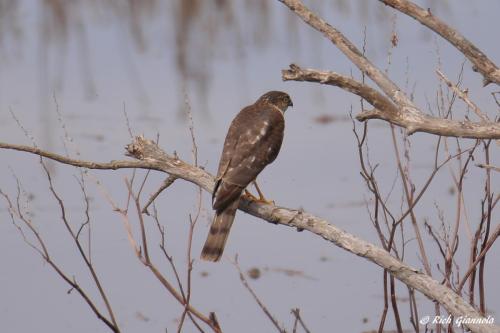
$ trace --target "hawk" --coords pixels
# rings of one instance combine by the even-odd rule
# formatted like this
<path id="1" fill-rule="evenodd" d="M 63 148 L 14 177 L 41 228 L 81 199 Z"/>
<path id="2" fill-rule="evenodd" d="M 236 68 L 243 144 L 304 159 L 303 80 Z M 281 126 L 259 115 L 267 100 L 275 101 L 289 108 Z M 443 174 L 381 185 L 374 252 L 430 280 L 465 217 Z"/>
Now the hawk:
<path id="1" fill-rule="evenodd" d="M 220 161 L 212 198 L 212 204 L 215 214 L 211 227 L 201 254 L 201 259 L 209 261 L 218 261 L 222 255 L 224 247 L 244 190 L 253 181 L 262 201 L 266 201 L 255 182 L 256 178 L 264 168 L 275 160 L 280 150 L 283 140 L 285 123 L 284 114 L 287 108 L 293 104 L 289 95 L 279 91 L 270 91 L 261 96 L 255 103 L 242 109 L 232 121 L 225 139 L 222 155 Z"/>

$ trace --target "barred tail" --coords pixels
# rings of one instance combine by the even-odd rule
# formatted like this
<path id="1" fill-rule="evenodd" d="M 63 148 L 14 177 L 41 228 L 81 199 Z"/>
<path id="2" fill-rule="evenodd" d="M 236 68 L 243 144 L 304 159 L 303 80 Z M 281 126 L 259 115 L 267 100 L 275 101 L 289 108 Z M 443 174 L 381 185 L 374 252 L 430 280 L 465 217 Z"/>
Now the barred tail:
<path id="1" fill-rule="evenodd" d="M 227 239 L 229 235 L 230 229 L 233 223 L 240 199 L 239 198 L 223 210 L 217 213 L 216 214 L 212 223 L 211 227 L 201 254 L 201 259 L 203 260 L 217 262 L 220 258 L 222 256 Z"/>

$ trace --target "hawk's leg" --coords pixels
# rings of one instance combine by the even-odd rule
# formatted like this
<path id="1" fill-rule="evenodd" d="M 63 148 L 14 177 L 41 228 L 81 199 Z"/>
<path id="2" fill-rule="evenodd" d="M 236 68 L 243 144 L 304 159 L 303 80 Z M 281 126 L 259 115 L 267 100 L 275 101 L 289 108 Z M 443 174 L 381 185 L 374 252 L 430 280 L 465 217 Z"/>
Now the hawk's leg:
<path id="1" fill-rule="evenodd" d="M 246 189 L 245 190 L 245 194 L 249 200 L 260 202 L 262 203 L 275 205 L 273 204 L 275 204 L 273 200 L 267 200 L 264 196 L 257 183 L 255 179 L 253 182 L 252 182 L 257 191 L 259 195 L 258 199 L 257 197 L 256 197 L 250 192 Z"/>
<path id="2" fill-rule="evenodd" d="M 244 191 L 244 195 L 246 199 L 253 201 L 257 201 L 260 199 L 258 198 L 252 194 L 249 190 L 245 189 Z"/>

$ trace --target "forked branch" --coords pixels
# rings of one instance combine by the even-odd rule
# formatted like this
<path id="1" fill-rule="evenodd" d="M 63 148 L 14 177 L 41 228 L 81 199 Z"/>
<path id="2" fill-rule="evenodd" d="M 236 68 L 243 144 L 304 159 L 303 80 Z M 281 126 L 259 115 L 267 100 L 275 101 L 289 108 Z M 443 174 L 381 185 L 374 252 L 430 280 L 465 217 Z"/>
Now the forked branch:
<path id="1" fill-rule="evenodd" d="M 418 132 L 424 132 L 437 135 L 481 139 L 500 139 L 500 123 L 488 122 L 484 121 L 480 122 L 460 121 L 435 117 L 427 115 L 416 109 L 410 113 L 404 111 L 391 101 L 391 100 L 375 89 L 365 84 L 343 75 L 333 72 L 328 72 L 309 69 L 304 69 L 295 64 L 291 64 L 290 69 L 281 71 L 283 80 L 305 81 L 336 86 L 348 91 L 361 97 L 376 108 L 374 110 L 364 111 L 357 115 L 356 119 L 360 121 L 365 121 L 369 119 L 381 119 L 393 124 L 407 129 L 409 135 Z"/>

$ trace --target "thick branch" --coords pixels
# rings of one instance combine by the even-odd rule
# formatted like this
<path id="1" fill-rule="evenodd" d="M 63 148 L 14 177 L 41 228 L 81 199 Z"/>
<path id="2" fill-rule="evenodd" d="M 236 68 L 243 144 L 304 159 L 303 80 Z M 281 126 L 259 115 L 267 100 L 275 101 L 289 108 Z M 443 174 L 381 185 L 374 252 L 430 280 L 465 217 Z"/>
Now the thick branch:
<path id="1" fill-rule="evenodd" d="M 336 86 L 355 94 L 363 98 L 376 108 L 370 111 L 364 111 L 355 117 L 358 121 L 364 121 L 370 119 L 381 119 L 402 127 L 406 128 L 409 134 L 416 132 L 423 132 L 445 136 L 460 137 L 480 139 L 500 139 L 500 123 L 488 122 L 484 122 L 476 123 L 468 121 L 459 121 L 439 118 L 427 115 L 416 109 L 410 113 L 403 111 L 382 94 L 376 90 L 363 83 L 357 81 L 349 77 L 332 72 L 326 72 L 309 69 L 303 69 L 292 63 L 289 70 L 282 70 L 282 76 L 283 80 L 307 81 Z"/>
<path id="2" fill-rule="evenodd" d="M 483 318 L 476 310 L 453 291 L 425 274 L 391 256 L 387 251 L 352 235 L 330 224 L 325 220 L 305 212 L 277 206 L 249 201 L 243 198 L 239 208 L 250 214 L 266 221 L 312 232 L 339 247 L 368 260 L 387 270 L 395 277 L 410 287 L 418 290 L 432 300 L 436 301 L 443 305 L 449 313 L 456 317 L 461 316 L 466 316 L 470 318 Z M 170 156 L 161 150 L 155 142 L 137 136 L 132 144 L 127 145 L 127 154 L 141 160 L 136 163 L 142 168 L 147 168 L 146 165 L 151 165 L 154 170 L 161 170 L 177 177 L 191 182 L 203 188 L 209 192 L 213 191 L 214 177 L 202 169 L 190 165 L 175 157 Z M 78 162 L 88 168 L 106 169 L 105 165 L 111 165 L 115 168 L 125 167 L 134 164 L 127 161 L 117 161 L 110 163 L 95 163 L 80 161 Z M 67 164 L 79 166 L 75 161 L 58 155 L 38 150 L 16 149 L 44 156 Z M 476 324 L 472 323 L 465 325 L 474 332 L 500 332 L 500 328 L 492 324 Z M 1 144 L 0 147 L 8 147 L 8 144 Z"/>
<path id="3" fill-rule="evenodd" d="M 278 0 L 287 6 L 306 23 L 321 33 L 340 49 L 339 50 L 347 56 L 349 60 L 359 68 L 359 70 L 368 75 L 393 102 L 403 108 L 405 112 L 411 113 L 416 107 L 406 94 L 393 82 L 387 77 L 385 73 L 372 64 L 356 47 L 353 43 L 349 40 L 339 31 L 326 22 L 310 10 L 299 0 Z"/>
<path id="4" fill-rule="evenodd" d="M 469 59 L 473 65 L 473 70 L 481 73 L 484 78 L 483 82 L 485 86 L 491 82 L 500 84 L 500 69 L 483 53 L 467 39 L 456 30 L 452 28 L 431 13 L 429 9 L 424 9 L 409 1 L 403 0 L 378 0 L 386 5 L 390 6 L 403 13 L 411 17 L 440 35 L 447 40 Z"/>

